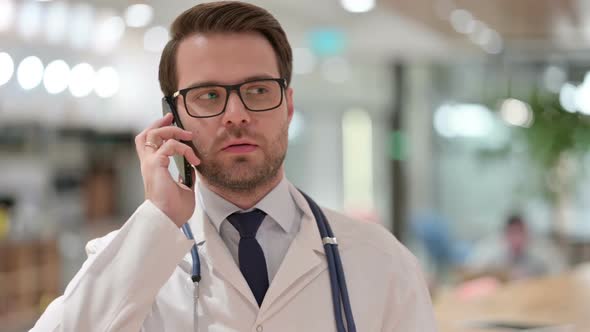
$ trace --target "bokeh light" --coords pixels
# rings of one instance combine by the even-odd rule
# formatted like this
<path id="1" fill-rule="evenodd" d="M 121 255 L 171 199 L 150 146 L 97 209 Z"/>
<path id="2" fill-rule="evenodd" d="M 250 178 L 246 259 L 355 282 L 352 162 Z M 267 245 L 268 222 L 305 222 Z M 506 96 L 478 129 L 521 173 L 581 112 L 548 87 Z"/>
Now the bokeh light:
<path id="1" fill-rule="evenodd" d="M 45 87 L 48 93 L 53 94 L 57 94 L 62 92 L 68 88 L 69 82 L 70 69 L 66 62 L 62 60 L 55 60 L 48 64 L 45 70 L 43 81 Z"/>
<path id="2" fill-rule="evenodd" d="M 28 90 L 32 89 L 38 86 L 41 82 L 43 78 L 43 71 L 44 69 L 42 61 L 36 56 L 29 56 L 22 60 L 18 67 L 17 72 L 17 79 L 20 85 L 23 89 Z"/>
<path id="3" fill-rule="evenodd" d="M 70 81 L 69 85 L 69 89 L 71 93 L 74 97 L 83 97 L 88 95 L 94 89 L 95 83 L 95 74 L 94 70 L 91 65 L 86 63 L 82 63 L 73 67 L 71 71 Z"/>
<path id="4" fill-rule="evenodd" d="M 14 71 L 14 63 L 12 58 L 9 54 L 4 52 L 0 52 L 0 86 L 1 86 L 7 83 L 12 78 Z"/>
<path id="5" fill-rule="evenodd" d="M 108 98 L 114 96 L 119 90 L 120 83 L 119 80 L 119 76 L 117 72 L 114 68 L 110 67 L 104 67 L 99 70 L 96 74 L 96 82 L 95 91 L 98 96 L 104 98 Z"/>

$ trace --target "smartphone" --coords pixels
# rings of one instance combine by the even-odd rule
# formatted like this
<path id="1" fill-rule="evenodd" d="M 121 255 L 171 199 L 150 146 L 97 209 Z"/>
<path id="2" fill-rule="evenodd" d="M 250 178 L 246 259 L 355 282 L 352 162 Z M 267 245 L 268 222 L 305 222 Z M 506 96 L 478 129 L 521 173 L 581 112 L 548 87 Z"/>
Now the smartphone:
<path id="1" fill-rule="evenodd" d="M 194 180 L 192 174 L 192 166 L 187 161 L 185 157 L 181 155 L 174 155 L 173 158 L 178 169 L 179 174 L 184 184 L 190 188 L 193 188 Z M 173 113 L 173 124 L 179 128 L 184 129 L 179 117 L 177 111 L 173 102 L 170 98 L 164 97 L 162 99 L 162 108 L 163 116 L 169 113 Z M 187 141 L 180 141 L 183 143 L 188 145 L 194 150 L 193 142 Z"/>

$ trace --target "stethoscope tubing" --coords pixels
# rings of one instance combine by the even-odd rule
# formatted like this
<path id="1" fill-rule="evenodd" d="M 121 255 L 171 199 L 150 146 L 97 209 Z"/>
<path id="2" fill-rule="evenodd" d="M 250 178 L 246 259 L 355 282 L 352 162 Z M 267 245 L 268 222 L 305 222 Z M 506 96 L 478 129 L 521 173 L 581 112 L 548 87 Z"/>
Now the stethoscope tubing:
<path id="1" fill-rule="evenodd" d="M 302 191 L 300 190 L 301 194 L 305 197 L 311 209 L 317 224 L 320 235 L 324 244 L 324 249 L 326 253 L 330 278 L 332 294 L 335 319 L 338 332 L 346 332 L 342 318 L 342 308 L 343 308 L 348 328 L 348 332 L 356 332 L 355 322 L 352 313 L 346 282 L 337 244 L 336 239 L 326 217 L 315 201 Z M 334 239 L 330 242 L 324 241 L 324 239 Z"/>
<path id="2" fill-rule="evenodd" d="M 338 332 L 356 332 L 356 328 L 352 311 L 346 282 L 342 264 L 336 240 L 326 217 L 319 207 L 311 198 L 301 191 L 300 191 L 307 201 L 313 214 L 317 224 L 323 244 L 327 259 L 331 289 L 332 300 L 336 326 Z M 191 279 L 195 285 L 196 292 L 198 292 L 198 284 L 201 280 L 200 263 L 196 242 L 191 249 L 192 263 Z M 188 222 L 181 227 L 187 238 L 194 241 L 194 237 Z M 346 320 L 347 329 L 345 327 L 342 315 L 343 310 Z M 195 307 L 198 295 L 195 293 Z M 195 329 L 197 329 L 196 316 L 195 318 Z M 193 314 L 197 315 L 196 306 Z"/>
<path id="3" fill-rule="evenodd" d="M 198 253 L 197 245 L 196 243 L 192 246 L 191 250 L 192 262 L 193 260 L 191 278 L 193 282 L 199 282 L 201 278 L 200 265 L 200 259 Z M 189 240 L 193 240 L 194 242 L 194 237 L 191 229 L 189 224 L 187 223 L 182 225 L 182 229 L 185 234 Z"/>

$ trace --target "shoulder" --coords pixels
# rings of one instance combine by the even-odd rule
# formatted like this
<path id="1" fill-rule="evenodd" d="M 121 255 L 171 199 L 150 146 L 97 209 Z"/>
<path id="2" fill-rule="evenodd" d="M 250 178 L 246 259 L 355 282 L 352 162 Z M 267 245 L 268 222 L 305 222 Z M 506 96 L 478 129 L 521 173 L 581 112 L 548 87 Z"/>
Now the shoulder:
<path id="1" fill-rule="evenodd" d="M 427 285 L 419 262 L 413 254 L 388 230 L 380 224 L 360 221 L 328 209 L 323 210 L 337 238 L 339 250 L 343 259 L 353 264 L 343 264 L 347 274 L 374 285 L 380 285 L 382 292 L 388 296 L 394 293 L 396 299 L 403 303 L 419 297 L 424 303 L 428 303 Z"/>
<path id="2" fill-rule="evenodd" d="M 380 256 L 398 265 L 403 265 L 407 268 L 418 268 L 418 263 L 414 255 L 402 244 L 397 239 L 393 234 L 382 225 L 375 223 L 360 221 L 330 209 L 322 208 L 332 228 L 340 246 L 343 250 L 347 248 L 364 248 L 375 257 Z"/>
<path id="3" fill-rule="evenodd" d="M 128 220 L 124 222 L 120 228 L 109 233 L 104 236 L 89 241 L 86 245 L 85 249 L 88 256 L 96 254 L 100 252 L 111 244 L 116 244 L 116 247 L 133 240 L 137 243 L 148 241 L 146 237 L 160 238 L 165 235 L 171 240 L 175 242 L 181 242 L 187 239 L 184 235 L 179 236 L 177 235 L 182 234 L 169 218 L 150 201 L 146 200 L 139 206 Z"/>

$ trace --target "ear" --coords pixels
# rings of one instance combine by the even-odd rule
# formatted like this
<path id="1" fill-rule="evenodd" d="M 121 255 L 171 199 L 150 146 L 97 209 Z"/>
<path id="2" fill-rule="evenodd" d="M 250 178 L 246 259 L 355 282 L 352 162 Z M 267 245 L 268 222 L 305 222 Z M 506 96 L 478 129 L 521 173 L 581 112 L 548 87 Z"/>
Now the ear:
<path id="1" fill-rule="evenodd" d="M 286 98 L 288 114 L 288 122 L 290 123 L 294 113 L 293 93 L 293 89 L 290 87 L 286 89 Z"/>

